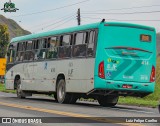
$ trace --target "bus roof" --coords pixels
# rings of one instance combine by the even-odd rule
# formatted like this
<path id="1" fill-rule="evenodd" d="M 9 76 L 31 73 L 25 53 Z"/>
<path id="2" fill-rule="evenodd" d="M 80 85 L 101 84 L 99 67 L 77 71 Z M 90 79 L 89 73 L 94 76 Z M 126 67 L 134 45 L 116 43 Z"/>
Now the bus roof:
<path id="1" fill-rule="evenodd" d="M 12 42 L 23 41 L 30 40 L 38 38 L 46 37 L 49 36 L 56 35 L 64 33 L 72 32 L 77 31 L 90 29 L 94 28 L 98 28 L 98 27 L 100 23 L 93 23 L 95 24 L 90 24 L 79 26 L 68 28 L 59 30 L 55 30 L 46 32 L 39 33 L 26 35 L 24 36 L 16 37 L 11 40 L 11 44 Z"/>
<path id="2" fill-rule="evenodd" d="M 30 40 L 38 38 L 48 37 L 49 36 L 56 35 L 64 33 L 72 32 L 77 31 L 91 29 L 98 28 L 100 24 L 100 22 L 99 22 L 97 23 L 96 23 L 84 25 L 73 27 L 59 30 L 55 30 L 46 32 L 39 33 L 26 35 L 24 36 L 16 37 L 11 40 L 11 43 L 15 42 L 24 41 Z M 105 25 L 108 26 L 106 25 L 111 26 L 109 25 L 114 26 L 124 26 L 124 27 L 126 26 L 138 28 L 138 27 L 141 28 L 150 30 L 154 31 L 156 30 L 152 27 L 146 26 L 135 24 L 127 23 L 111 22 L 104 22 Z"/>

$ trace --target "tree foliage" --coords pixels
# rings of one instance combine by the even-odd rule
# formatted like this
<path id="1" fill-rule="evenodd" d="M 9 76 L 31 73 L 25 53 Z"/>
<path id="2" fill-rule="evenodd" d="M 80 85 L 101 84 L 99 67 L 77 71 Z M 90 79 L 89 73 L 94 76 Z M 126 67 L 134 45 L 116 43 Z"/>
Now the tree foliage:
<path id="1" fill-rule="evenodd" d="M 4 58 L 7 50 L 7 46 L 9 42 L 9 36 L 8 29 L 7 25 L 0 24 L 0 58 Z"/>

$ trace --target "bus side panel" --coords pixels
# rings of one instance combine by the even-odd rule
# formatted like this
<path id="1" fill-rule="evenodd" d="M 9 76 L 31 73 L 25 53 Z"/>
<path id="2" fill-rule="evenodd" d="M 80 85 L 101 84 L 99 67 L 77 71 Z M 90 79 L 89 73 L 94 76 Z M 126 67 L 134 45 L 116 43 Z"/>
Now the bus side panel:
<path id="1" fill-rule="evenodd" d="M 85 93 L 86 93 L 93 89 L 94 87 L 93 81 L 94 73 L 94 64 L 95 60 L 94 58 L 90 58 L 86 59 L 87 58 L 83 58 L 81 59 L 77 59 L 67 62 L 69 63 L 68 66 L 69 66 L 67 71 L 66 72 L 66 77 L 67 75 L 66 82 L 67 92 Z M 61 68 L 60 66 L 57 68 Z M 72 66 L 69 65 L 74 65 Z"/>
<path id="2" fill-rule="evenodd" d="M 28 67 L 26 67 L 26 71 L 30 71 L 30 79 L 24 79 L 22 82 L 23 87 L 22 85 L 23 90 L 38 91 L 42 91 L 46 92 L 51 91 L 55 91 L 56 84 L 56 80 L 59 74 L 64 74 L 66 82 L 66 91 L 69 92 L 82 93 L 86 93 L 93 89 L 94 87 L 93 83 L 94 71 L 94 63 L 95 59 L 93 58 L 87 58 L 89 59 L 83 58 L 79 58 L 81 59 L 71 59 L 73 60 L 65 59 L 67 60 L 49 61 L 35 62 L 31 65 L 28 65 Z M 33 69 L 30 67 L 33 66 Z M 17 73 L 19 72 L 21 71 L 17 71 Z"/>
<path id="3" fill-rule="evenodd" d="M 52 67 L 53 69 L 54 67 L 54 63 L 50 61 L 49 63 L 48 63 L 44 61 L 37 62 L 35 61 L 30 63 L 26 63 L 22 66 L 26 68 L 25 69 L 24 71 L 20 71 L 22 72 L 21 75 L 24 73 L 25 77 L 22 81 L 22 90 L 33 91 L 38 91 L 42 92 L 55 91 L 55 84 L 52 82 L 55 82 L 53 74 L 55 73 L 51 72 Z M 49 64 L 50 62 L 50 66 Z M 51 67 L 48 67 L 49 66 Z"/>

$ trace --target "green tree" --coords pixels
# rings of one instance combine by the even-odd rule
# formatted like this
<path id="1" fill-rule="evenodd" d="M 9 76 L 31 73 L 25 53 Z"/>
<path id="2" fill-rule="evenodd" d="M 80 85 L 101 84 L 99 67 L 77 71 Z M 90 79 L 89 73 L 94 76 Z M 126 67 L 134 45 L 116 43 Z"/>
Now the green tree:
<path id="1" fill-rule="evenodd" d="M 9 43 L 9 36 L 8 29 L 7 25 L 0 24 L 0 58 L 4 58 L 7 51 L 7 46 Z"/>

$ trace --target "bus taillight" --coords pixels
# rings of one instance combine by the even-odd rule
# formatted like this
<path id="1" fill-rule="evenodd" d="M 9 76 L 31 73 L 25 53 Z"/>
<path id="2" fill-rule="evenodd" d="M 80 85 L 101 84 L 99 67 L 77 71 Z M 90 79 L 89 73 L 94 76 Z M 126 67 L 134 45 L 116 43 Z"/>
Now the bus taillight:
<path id="1" fill-rule="evenodd" d="M 98 75 L 99 77 L 104 79 L 105 78 L 104 65 L 104 61 L 103 61 L 99 64 Z"/>
<path id="2" fill-rule="evenodd" d="M 150 78 L 150 82 L 154 82 L 155 80 L 155 67 L 153 65 L 152 68 Z"/>

